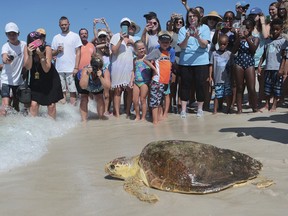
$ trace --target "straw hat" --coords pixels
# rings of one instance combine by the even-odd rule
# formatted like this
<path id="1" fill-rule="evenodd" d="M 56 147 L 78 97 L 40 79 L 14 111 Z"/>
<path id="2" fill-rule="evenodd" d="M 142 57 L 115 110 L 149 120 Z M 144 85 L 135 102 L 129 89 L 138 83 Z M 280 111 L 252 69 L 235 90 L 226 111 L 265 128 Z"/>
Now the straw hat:
<path id="1" fill-rule="evenodd" d="M 211 11 L 210 13 L 206 15 L 201 19 L 202 23 L 207 23 L 208 17 L 213 17 L 218 18 L 218 21 L 222 21 L 222 17 L 218 14 L 219 13 L 215 11 Z"/>
<path id="2" fill-rule="evenodd" d="M 135 25 L 136 29 L 134 34 L 135 34 L 139 33 L 141 29 L 139 25 L 138 25 L 133 21 L 131 19 L 131 25 Z"/>

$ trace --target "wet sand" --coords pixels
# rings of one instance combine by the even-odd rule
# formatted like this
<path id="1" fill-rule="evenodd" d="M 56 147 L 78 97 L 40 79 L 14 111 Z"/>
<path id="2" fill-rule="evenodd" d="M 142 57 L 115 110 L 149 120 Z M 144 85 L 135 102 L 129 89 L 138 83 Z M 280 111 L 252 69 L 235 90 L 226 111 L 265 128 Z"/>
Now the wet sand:
<path id="1" fill-rule="evenodd" d="M 233 114 L 227 115 L 221 113 L 214 115 L 206 112 L 204 118 L 197 119 L 195 114 L 189 114 L 186 119 L 181 119 L 179 115 L 170 114 L 168 119 L 162 122 L 156 127 L 149 122 L 137 122 L 126 119 L 124 115 L 117 119 L 113 117 L 106 121 L 91 119 L 86 126 L 80 125 L 61 138 L 51 140 L 48 149 L 48 153 L 39 160 L 24 167 L 18 168 L 5 173 L 0 173 L 0 216 L 7 216 L 75 216 L 98 215 L 102 216 L 143 215 L 231 215 L 235 216 L 252 215 L 287 215 L 288 205 L 288 192 L 287 188 L 288 176 L 288 116 L 287 109 L 279 108 L 275 113 L 249 113 L 247 109 L 242 115 Z M 123 182 L 108 178 L 104 171 L 104 164 L 118 156 L 132 156 L 140 153 L 141 149 L 152 140 L 173 139 L 191 140 L 205 143 L 242 152 L 259 160 L 264 164 L 260 175 L 274 180 L 275 184 L 265 189 L 259 189 L 251 184 L 225 190 L 218 193 L 206 195 L 187 195 L 160 191 L 152 189 L 149 193 L 155 193 L 161 200 L 155 204 L 149 204 L 141 201 L 122 190 Z"/>

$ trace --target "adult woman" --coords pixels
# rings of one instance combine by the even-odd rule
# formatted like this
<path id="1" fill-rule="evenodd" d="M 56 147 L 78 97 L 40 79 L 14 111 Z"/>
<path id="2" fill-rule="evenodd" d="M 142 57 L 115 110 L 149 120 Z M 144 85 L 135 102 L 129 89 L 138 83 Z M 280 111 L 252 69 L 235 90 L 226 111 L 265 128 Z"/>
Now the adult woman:
<path id="1" fill-rule="evenodd" d="M 181 113 L 181 118 L 186 118 L 186 108 L 190 93 L 191 85 L 195 85 L 196 89 L 196 97 L 198 104 L 197 117 L 203 116 L 203 105 L 204 101 L 205 93 L 209 91 L 208 76 L 209 78 L 209 56 L 207 46 L 210 40 L 210 31 L 208 26 L 200 24 L 200 13 L 196 9 L 192 8 L 187 11 L 186 18 L 186 22 L 185 26 L 180 29 L 178 36 L 178 43 L 181 49 L 179 64 L 182 67 L 180 68 L 181 74 L 181 90 L 180 94 L 182 110 Z"/>
<path id="2" fill-rule="evenodd" d="M 210 31 L 210 41 L 212 41 L 214 35 L 216 30 L 216 26 L 220 21 L 221 23 L 222 19 L 220 15 L 215 11 L 211 11 L 210 13 L 205 16 L 201 19 L 202 24 L 205 24 L 209 27 Z M 213 43 L 211 43 L 208 45 L 208 49 L 211 55 L 211 51 L 215 50 L 214 49 Z"/>
<path id="3" fill-rule="evenodd" d="M 244 86 L 244 80 L 246 81 L 249 97 L 250 106 L 251 106 L 254 112 L 258 111 L 257 108 L 257 96 L 255 88 L 255 64 L 254 55 L 258 47 L 259 43 L 259 38 L 251 36 L 255 26 L 255 21 L 251 19 L 246 19 L 243 23 L 246 27 L 246 29 L 241 29 L 236 35 L 236 39 L 234 47 L 231 53 L 238 53 L 235 59 L 235 67 L 234 71 L 237 91 L 236 92 L 237 112 L 238 114 L 242 113 L 242 97 Z"/>
<path id="4" fill-rule="evenodd" d="M 277 8 L 279 3 L 275 2 L 272 2 L 269 6 L 269 20 L 266 21 L 270 22 L 274 19 L 278 18 L 278 10 Z"/>
<path id="5" fill-rule="evenodd" d="M 121 95 L 124 90 L 127 91 L 127 95 L 126 112 L 127 118 L 130 114 L 130 110 L 132 102 L 132 91 L 131 80 L 133 68 L 133 47 L 134 41 L 133 37 L 128 34 L 128 29 L 131 24 L 130 19 L 125 17 L 120 21 L 120 25 L 122 29 L 126 29 L 127 32 L 123 32 L 117 33 L 113 35 L 110 41 L 112 54 L 111 55 L 111 87 L 114 91 L 114 103 L 113 101 L 114 109 L 114 115 L 119 118 L 120 114 L 120 109 Z"/>
<path id="6" fill-rule="evenodd" d="M 173 104 L 173 107 L 176 107 L 176 103 L 178 104 L 176 110 L 173 111 L 177 112 L 180 107 L 180 97 L 178 94 L 178 100 L 176 100 L 177 92 L 177 86 L 178 86 L 180 90 L 180 77 L 179 64 L 179 60 L 181 49 L 177 43 L 179 30 L 184 26 L 184 20 L 182 15 L 180 14 L 172 14 L 167 29 L 172 36 L 171 48 L 172 47 L 173 47 L 175 51 L 175 63 L 173 64 L 172 75 L 172 79 L 170 87 L 171 91 L 171 104 Z"/>
<path id="7" fill-rule="evenodd" d="M 26 69 L 30 71 L 30 86 L 32 94 L 31 95 L 32 99 L 30 109 L 30 114 L 33 116 L 37 116 L 39 112 L 39 105 L 47 106 L 48 110 L 48 115 L 54 119 L 56 118 L 56 104 L 59 100 L 63 99 L 62 89 L 59 75 L 53 64 L 51 63 L 52 59 L 52 51 L 51 47 L 46 45 L 45 39 L 46 35 L 44 30 L 42 34 L 36 31 L 30 32 L 27 37 L 27 42 L 28 58 L 25 64 Z M 33 44 L 32 42 L 39 39 L 41 41 L 42 45 L 38 47 Z"/>
<path id="8" fill-rule="evenodd" d="M 262 57 L 264 50 L 265 39 L 269 37 L 269 33 L 266 27 L 265 18 L 263 14 L 261 9 L 257 7 L 250 9 L 250 13 L 247 17 L 255 21 L 255 26 L 253 31 L 252 34 L 253 37 L 258 37 L 259 39 L 259 45 L 256 51 L 254 56 L 255 64 L 255 70 L 259 69 L 258 68 L 259 62 L 261 57 Z M 264 98 L 265 100 L 264 89 L 264 75 L 260 73 L 257 73 L 257 79 L 259 84 L 259 86 L 258 100 L 259 106 Z"/>
<path id="9" fill-rule="evenodd" d="M 153 49 L 159 45 L 158 40 L 158 34 L 161 30 L 161 26 L 159 20 L 156 16 L 148 16 L 146 17 L 147 23 L 142 33 L 141 39 L 144 43 L 147 49 L 147 54 L 149 54 Z"/>
<path id="10" fill-rule="evenodd" d="M 95 99 L 97 106 L 97 113 L 99 118 L 102 119 L 104 115 L 104 99 L 103 94 L 104 88 L 109 88 L 110 82 L 110 75 L 107 67 L 103 67 L 103 62 L 102 57 L 94 54 L 91 58 L 90 64 L 86 66 L 76 74 L 75 79 L 75 83 L 77 90 L 81 95 L 81 104 L 80 109 L 81 113 L 82 121 L 86 122 L 88 115 L 88 98 L 89 94 L 93 94 L 93 99 Z"/>

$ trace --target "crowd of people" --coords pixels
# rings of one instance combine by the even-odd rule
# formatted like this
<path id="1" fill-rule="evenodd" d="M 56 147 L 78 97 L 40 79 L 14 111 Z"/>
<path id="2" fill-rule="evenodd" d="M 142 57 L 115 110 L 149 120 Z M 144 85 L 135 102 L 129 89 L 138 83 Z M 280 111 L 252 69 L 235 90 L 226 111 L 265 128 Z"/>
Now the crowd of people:
<path id="1" fill-rule="evenodd" d="M 214 10 L 206 14 L 202 6 L 190 7 L 186 0 L 179 0 L 186 10 L 186 14 L 172 13 L 165 25 L 165 29 L 161 28 L 160 22 L 155 12 L 145 13 L 146 25 L 141 29 L 131 18 L 125 17 L 120 20 L 118 33 L 112 33 L 105 18 L 93 19 L 93 39 L 88 42 L 88 30 L 82 27 L 78 33 L 71 31 L 69 19 L 63 15 L 59 20 L 60 33 L 54 36 L 50 46 L 46 41 L 46 31 L 42 27 L 27 34 L 27 41 L 19 41 L 19 27 L 14 22 L 6 23 L 5 30 L 8 41 L 2 46 L 1 85 L 1 94 L 2 100 L 1 115 L 5 115 L 6 109 L 12 107 L 19 112 L 19 102 L 17 96 L 17 89 L 27 78 L 31 92 L 31 103 L 23 104 L 30 116 L 38 116 L 40 106 L 47 106 L 49 116 L 54 119 L 57 117 L 56 104 L 69 103 L 74 106 L 79 105 L 82 121 L 88 121 L 88 101 L 95 99 L 98 119 L 107 119 L 114 115 L 117 119 L 124 112 L 127 118 L 131 117 L 131 110 L 135 111 L 135 120 L 146 120 L 150 116 L 154 125 L 168 117 L 169 112 L 178 113 L 180 118 L 186 118 L 193 106 L 198 119 L 207 111 L 215 114 L 220 111 L 228 114 L 234 112 L 241 114 L 243 106 L 247 104 L 253 112 L 274 111 L 284 100 L 287 93 L 288 48 L 288 0 L 279 0 L 270 4 L 267 17 L 259 7 L 250 8 L 250 4 L 243 1 L 236 2 L 235 11 L 226 11 L 222 16 Z M 247 103 L 244 94 L 246 87 L 248 92 Z M 105 28 L 98 28 L 98 24 L 104 24 Z M 215 101 L 211 110 L 211 100 Z M 123 100 L 124 111 L 121 109 Z"/>

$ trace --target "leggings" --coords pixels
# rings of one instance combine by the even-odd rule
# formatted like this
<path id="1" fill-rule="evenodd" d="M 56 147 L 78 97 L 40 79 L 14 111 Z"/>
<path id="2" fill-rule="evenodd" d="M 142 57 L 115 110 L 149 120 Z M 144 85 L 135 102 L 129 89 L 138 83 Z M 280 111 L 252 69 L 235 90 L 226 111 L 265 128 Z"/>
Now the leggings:
<path id="1" fill-rule="evenodd" d="M 186 101 L 188 101 L 190 97 L 191 87 L 193 85 L 195 86 L 196 92 L 196 100 L 199 102 L 204 102 L 205 97 L 207 93 L 206 91 L 210 92 L 209 91 L 208 84 L 209 84 L 207 80 L 209 76 L 209 65 L 202 65 L 198 66 L 180 66 L 181 80 L 181 89 L 180 96 L 181 100 Z"/>

